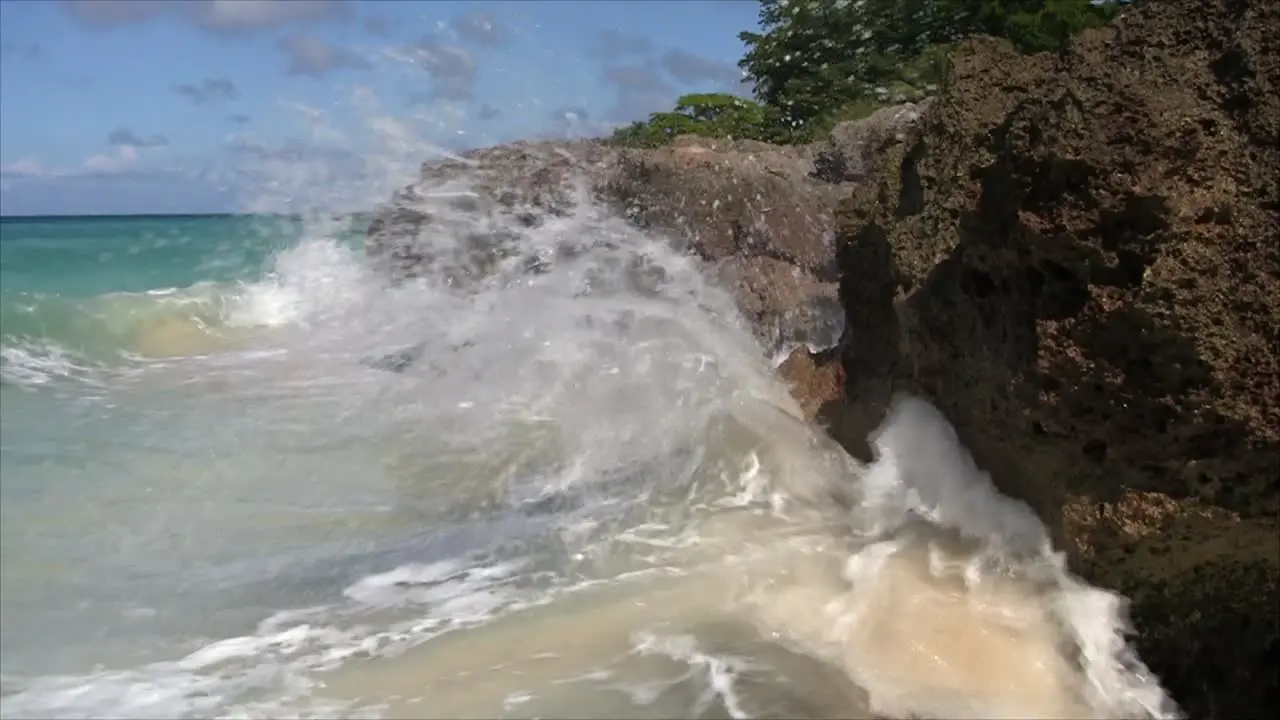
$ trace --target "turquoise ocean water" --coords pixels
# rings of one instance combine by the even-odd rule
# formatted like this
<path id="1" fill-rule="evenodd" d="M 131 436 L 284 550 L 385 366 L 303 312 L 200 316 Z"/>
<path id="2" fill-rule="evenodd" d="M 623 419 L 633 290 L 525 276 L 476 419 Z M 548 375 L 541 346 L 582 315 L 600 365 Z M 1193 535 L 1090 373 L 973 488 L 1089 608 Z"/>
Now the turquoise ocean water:
<path id="1" fill-rule="evenodd" d="M 164 405 L 128 407 L 140 385 L 132 381 L 165 358 L 197 355 L 232 345 L 256 325 L 246 286 L 267 276 L 277 252 L 299 242 L 302 223 L 283 217 L 194 216 L 180 217 L 4 218 L 0 223 L 0 422 L 3 429 L 0 469 L 3 522 L 3 647 L 5 672 L 90 669 L 117 651 L 132 654 L 137 646 L 114 642 L 118 632 L 96 606 L 115 594 L 119 612 L 130 613 L 129 592 L 93 574 L 93 566 L 122 560 L 132 536 L 127 524 L 145 521 L 149 512 L 166 510 L 163 504 L 127 506 L 140 500 L 128 486 L 114 485 L 127 470 L 131 449 L 148 452 L 146 413 L 174 411 Z M 95 504 L 98 500 L 118 506 L 118 516 Z M 105 593 L 99 596 L 85 587 L 96 583 Z M 359 236 L 353 232 L 339 242 L 353 243 Z M 172 438 L 154 437 L 161 446 Z"/>
<path id="2" fill-rule="evenodd" d="M 0 717 L 39 717 L 1172 717 L 1177 713 L 1125 644 L 1122 600 L 1070 577 L 1027 508 L 997 494 L 931 407 L 905 401 L 875 440 L 881 457 L 870 466 L 855 462 L 806 424 L 726 292 L 669 243 L 586 203 L 576 215 L 520 231 L 541 272 L 523 255 L 500 260 L 493 275 L 459 287 L 446 273 L 393 284 L 364 259 L 362 220 L 314 221 L 276 216 L 5 218 L 0 222 Z M 446 258 L 492 227 L 461 216 L 422 239 Z M 407 364 L 377 362 L 399 352 Z"/>
<path id="3" fill-rule="evenodd" d="M 30 347 L 52 342 L 83 357 L 110 360 L 133 351 L 129 343 L 158 315 L 169 313 L 177 317 L 187 313 L 216 323 L 220 306 L 240 283 L 260 279 L 276 253 L 298 240 L 302 226 L 297 218 L 253 216 L 134 216 L 126 217 L 11 217 L 0 220 L 0 317 L 7 347 Z M 185 300 L 203 305 L 187 311 L 174 310 Z"/>

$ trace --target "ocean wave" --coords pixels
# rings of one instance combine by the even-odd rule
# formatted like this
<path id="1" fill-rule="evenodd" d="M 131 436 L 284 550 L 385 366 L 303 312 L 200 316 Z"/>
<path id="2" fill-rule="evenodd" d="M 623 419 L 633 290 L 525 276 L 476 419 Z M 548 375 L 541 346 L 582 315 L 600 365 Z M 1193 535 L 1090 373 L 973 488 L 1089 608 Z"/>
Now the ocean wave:
<path id="1" fill-rule="evenodd" d="M 23 386 L 43 385 L 60 379 L 85 378 L 95 367 L 115 367 L 132 362 L 203 356 L 250 347 L 266 331 L 305 323 L 319 315 L 339 311 L 369 293 L 361 261 L 344 245 L 321 237 L 287 248 L 275 257 L 270 271 L 258 280 L 243 282 L 201 282 L 185 287 L 164 287 L 135 292 L 112 292 L 84 298 L 50 294 L 17 292 L 0 294 L 0 346 L 4 359 L 3 377 L 6 383 Z"/>
<path id="2" fill-rule="evenodd" d="M 739 465 L 728 485 L 708 497 L 742 497 L 762 475 L 784 501 L 763 495 L 725 506 L 692 501 L 693 514 L 647 538 L 643 526 L 577 547 L 577 558 L 594 557 L 592 573 L 557 572 L 553 584 L 534 583 L 526 561 L 468 557 L 398 565 L 348 584 L 339 604 L 275 613 L 251 635 L 215 641 L 177 660 L 132 669 L 30 679 L 6 678 L 0 713 L 5 717 L 294 717 L 345 716 L 442 717 L 507 715 L 524 717 L 613 712 L 646 717 L 1011 717 L 1174 718 L 1178 711 L 1128 647 L 1122 599 L 1073 578 L 1047 543 L 1047 533 L 1025 506 L 997 495 L 938 412 L 922 401 L 902 398 L 874 438 L 879 458 L 868 467 L 844 458 L 797 419 L 766 404 L 743 420 L 759 434 L 753 461 Z M 848 486 L 859 500 L 845 516 L 812 487 Z M 733 445 L 721 446 L 726 458 L 738 455 Z"/>
<path id="3" fill-rule="evenodd" d="M 535 594 L 512 589 L 510 567 L 476 566 L 460 560 L 450 565 L 460 572 L 448 578 L 431 579 L 411 567 L 369 577 L 353 585 L 347 595 L 352 601 L 341 607 L 326 606 L 279 612 L 262 621 L 254 634 L 214 641 L 179 659 L 126 670 L 105 670 L 85 675 L 26 678 L 8 675 L 3 678 L 0 717 L 121 718 L 254 717 L 322 717 L 357 712 L 352 701 L 310 696 L 317 683 L 312 674 L 334 669 L 346 660 L 396 654 L 439 635 L 485 621 L 502 613 L 548 600 Z M 376 630 L 360 622 L 370 612 L 391 606 L 415 606 L 419 616 Z M 270 692 L 270 700 L 254 699 Z"/>
<path id="4" fill-rule="evenodd" d="M 1071 577 L 1031 509 L 998 493 L 938 412 L 921 400 L 901 399 L 872 441 L 879 457 L 861 464 L 807 423 L 726 290 L 674 244 L 585 200 L 572 214 L 519 230 L 523 252 L 484 263 L 493 272 L 457 283 L 456 267 L 392 285 L 349 246 L 318 233 L 278 251 L 261 277 L 90 297 L 4 295 L 1 343 L 5 381 L 36 388 L 80 377 L 107 383 L 129 367 L 133 393 L 73 428 L 50 407 L 43 426 L 6 413 L 6 436 L 18 424 L 42 446 L 24 466 L 5 457 L 5 549 L 22 546 L 26 582 L 18 661 L 34 670 L 2 677 L 0 717 L 636 716 L 663 717 L 1174 717 L 1177 711 L 1127 645 L 1123 600 Z M 100 643 L 60 630 L 77 622 L 136 639 L 110 615 L 118 597 L 166 612 L 162 661 L 106 663 Z M 424 240 L 453 258 L 495 229 L 463 212 Z M 58 642 L 107 667 L 88 672 L 44 672 L 43 644 Z M 68 597 L 85 597 L 84 613 L 66 614 Z M 395 363 L 360 362 L 385 351 Z"/>

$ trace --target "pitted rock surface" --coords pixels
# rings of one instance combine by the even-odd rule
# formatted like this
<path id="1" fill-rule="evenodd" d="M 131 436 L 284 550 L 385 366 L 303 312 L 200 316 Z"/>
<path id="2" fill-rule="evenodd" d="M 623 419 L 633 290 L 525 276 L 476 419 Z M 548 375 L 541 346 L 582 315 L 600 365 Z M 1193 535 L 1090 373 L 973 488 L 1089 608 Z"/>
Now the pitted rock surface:
<path id="1" fill-rule="evenodd" d="M 837 433 L 855 450 L 895 390 L 918 392 L 937 404 L 1002 489 L 1031 503 L 1054 528 L 1079 573 L 1131 596 L 1139 650 L 1191 717 L 1253 717 L 1280 705 L 1280 522 L 1280 32 L 1280 3 L 1257 0 L 1167 0 L 1133 4 L 1112 26 L 1086 33 L 1061 57 L 1021 57 L 1000 41 L 973 41 L 955 55 L 946 87 L 932 100 L 923 128 L 876 157 L 875 180 L 855 187 L 840 217 L 841 293 L 850 324 L 843 359 L 847 398 L 838 409 Z"/>

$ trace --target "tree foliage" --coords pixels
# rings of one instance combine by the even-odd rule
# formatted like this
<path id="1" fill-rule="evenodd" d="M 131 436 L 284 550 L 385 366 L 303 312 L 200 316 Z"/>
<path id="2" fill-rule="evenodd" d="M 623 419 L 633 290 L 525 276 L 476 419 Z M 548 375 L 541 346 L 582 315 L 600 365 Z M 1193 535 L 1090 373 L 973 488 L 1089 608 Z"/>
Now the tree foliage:
<path id="1" fill-rule="evenodd" d="M 913 92 L 930 92 L 942 78 L 946 50 L 965 37 L 982 34 L 1005 38 L 1023 53 L 1060 50 L 1078 32 L 1110 21 L 1119 3 L 1088 0 L 761 0 L 760 23 L 762 33 L 744 32 L 739 35 L 749 49 L 739 65 L 755 83 L 757 100 L 782 110 L 784 121 L 796 125 L 811 122 L 847 103 L 868 98 L 894 102 Z"/>
<path id="2" fill-rule="evenodd" d="M 691 95 L 681 98 L 675 111 L 654 114 L 650 119 L 620 130 L 613 139 L 624 144 L 658 146 L 676 135 L 690 133 L 781 141 L 803 141 L 833 122 L 884 104 L 918 99 L 933 92 L 944 76 L 948 51 L 959 41 L 976 34 L 1006 38 L 1021 52 L 1059 51 L 1080 31 L 1107 23 L 1126 0 L 760 0 L 759 31 L 739 34 L 748 50 L 739 64 L 754 85 L 757 104 L 724 95 Z"/>
<path id="3" fill-rule="evenodd" d="M 665 144 L 678 135 L 686 134 L 770 141 L 782 140 L 775 132 L 781 126 L 776 111 L 750 100 L 723 93 L 688 94 L 679 98 L 673 111 L 653 113 L 647 121 L 636 122 L 615 132 L 612 139 L 614 143 L 630 147 L 657 147 Z"/>

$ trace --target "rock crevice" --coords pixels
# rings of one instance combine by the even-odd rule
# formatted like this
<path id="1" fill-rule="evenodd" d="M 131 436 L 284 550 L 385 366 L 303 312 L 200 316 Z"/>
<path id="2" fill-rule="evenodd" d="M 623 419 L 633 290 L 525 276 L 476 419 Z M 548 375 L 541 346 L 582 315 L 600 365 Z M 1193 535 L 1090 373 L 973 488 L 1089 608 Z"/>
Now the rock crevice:
<path id="1" fill-rule="evenodd" d="M 871 180 L 854 190 L 839 214 L 841 298 L 849 315 L 844 395 L 827 403 L 834 433 L 854 451 L 894 392 L 911 391 L 936 402 L 1003 489 L 1030 502 L 1050 525 L 1082 575 L 1131 596 L 1141 652 L 1192 717 L 1254 716 L 1280 702 L 1274 668 L 1280 655 L 1280 522 L 1280 228 L 1277 75 L 1277 5 L 1258 0 L 1137 2 L 1113 26 L 1084 34 L 1064 56 L 1025 58 L 995 40 L 972 41 L 954 56 L 949 78 L 922 124 L 904 143 L 881 154 Z"/>

